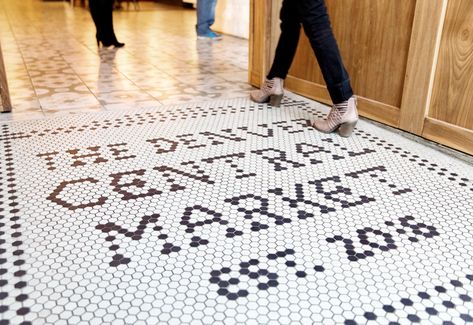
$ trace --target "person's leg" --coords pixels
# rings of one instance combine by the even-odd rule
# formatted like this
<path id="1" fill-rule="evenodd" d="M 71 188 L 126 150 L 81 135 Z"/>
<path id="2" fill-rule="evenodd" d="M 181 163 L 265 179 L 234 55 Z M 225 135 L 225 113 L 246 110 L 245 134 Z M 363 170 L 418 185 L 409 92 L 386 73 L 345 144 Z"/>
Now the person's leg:
<path id="1" fill-rule="evenodd" d="M 197 35 L 202 36 L 207 35 L 212 32 L 210 28 L 215 21 L 215 12 L 216 4 L 217 0 L 197 0 L 197 23 L 196 27 Z"/>
<path id="2" fill-rule="evenodd" d="M 276 50 L 275 55 L 271 69 L 266 79 L 271 79 L 275 78 L 285 79 L 292 63 L 296 52 L 300 36 L 301 20 L 298 11 L 297 2 L 301 0 L 284 0 L 280 14 L 281 26 L 280 24 L 281 33 Z"/>
<path id="3" fill-rule="evenodd" d="M 280 14 L 281 25 L 281 32 L 272 66 L 264 84 L 260 89 L 250 93 L 250 98 L 254 101 L 260 103 L 270 102 L 271 106 L 280 106 L 281 101 L 284 93 L 283 86 L 284 80 L 288 73 L 296 52 L 300 34 L 301 22 L 295 0 L 284 0 L 282 6 Z"/>
<path id="4" fill-rule="evenodd" d="M 350 83 L 348 74 L 344 66 L 336 40 L 334 36 L 324 0 L 297 0 L 299 13 L 302 19 L 302 23 L 307 36 L 315 53 L 333 103 L 336 104 L 346 101 L 353 96 L 353 92 Z"/>
<path id="5" fill-rule="evenodd" d="M 217 2 L 217 0 L 209 0 L 210 4 L 209 5 L 208 22 L 208 27 L 210 30 L 211 26 L 215 23 L 215 14 Z"/>
<path id="6" fill-rule="evenodd" d="M 117 39 L 114 31 L 113 22 L 113 12 L 114 0 L 96 0 L 99 2 L 101 21 L 102 19 L 102 35 L 101 40 L 104 46 L 108 46 L 113 45 L 116 47 L 120 47 L 124 46 L 124 43 L 120 43 Z"/>
<path id="7" fill-rule="evenodd" d="M 344 66 L 338 46 L 334 36 L 325 4 L 324 0 L 300 0 L 298 3 L 299 12 L 302 18 L 302 24 L 317 58 L 320 67 L 334 106 L 325 120 L 318 120 L 314 122 L 313 126 L 320 131 L 327 133 L 337 131 L 341 136 L 346 137 L 350 136 L 358 120 L 358 116 L 356 100 L 353 94 L 348 74 Z"/>
<path id="8" fill-rule="evenodd" d="M 103 41 L 106 45 L 110 45 L 117 41 L 114 33 L 113 24 L 113 12 L 114 0 L 99 0 L 101 8 L 101 14 L 103 18 Z"/>
<path id="9" fill-rule="evenodd" d="M 89 0 L 89 9 L 96 28 L 96 34 L 97 44 L 102 38 L 102 26 L 101 28 L 102 23 L 100 17 L 98 7 L 98 0 Z"/>

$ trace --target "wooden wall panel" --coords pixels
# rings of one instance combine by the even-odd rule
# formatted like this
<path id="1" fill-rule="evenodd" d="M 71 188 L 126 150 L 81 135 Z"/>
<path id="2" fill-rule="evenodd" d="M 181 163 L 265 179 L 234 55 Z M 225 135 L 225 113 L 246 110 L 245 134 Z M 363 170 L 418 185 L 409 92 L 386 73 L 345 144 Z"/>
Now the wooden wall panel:
<path id="1" fill-rule="evenodd" d="M 3 57 L 1 45 L 0 43 L 0 112 L 10 112 L 12 108 L 8 85 L 6 72 Z"/>
<path id="2" fill-rule="evenodd" d="M 253 85 L 258 87 L 261 85 L 268 68 L 270 52 L 268 47 L 270 43 L 269 41 L 271 34 L 271 14 L 270 16 L 271 8 L 271 0 L 250 0 L 250 27 L 249 70 L 249 82 Z"/>
<path id="3" fill-rule="evenodd" d="M 270 54 L 270 62 L 273 62 L 277 45 L 279 40 L 280 32 L 280 8 L 281 10 L 283 0 L 272 0 L 271 7 L 271 22 L 270 29 L 271 27 L 270 48 L 269 46 Z"/>
<path id="4" fill-rule="evenodd" d="M 440 143 L 472 155 L 473 155 L 473 130 L 471 130 L 453 125 L 449 123 L 427 117 L 423 125 L 423 132 L 422 136 L 433 141 Z"/>
<path id="5" fill-rule="evenodd" d="M 355 92 L 361 96 L 394 107 L 400 107 L 401 103 L 414 14 L 415 10 L 416 0 L 343 0 L 343 5 L 340 5 L 340 0 L 326 0 L 335 35 L 338 41 L 346 67 L 350 74 Z M 307 38 L 303 36 L 292 68 L 290 72 L 291 76 L 324 85 L 322 76 Z"/>
<path id="6" fill-rule="evenodd" d="M 434 119 L 452 124 L 453 125 L 473 130 L 473 0 L 450 0 L 447 9 L 438 62 L 430 110 L 428 116 Z"/>

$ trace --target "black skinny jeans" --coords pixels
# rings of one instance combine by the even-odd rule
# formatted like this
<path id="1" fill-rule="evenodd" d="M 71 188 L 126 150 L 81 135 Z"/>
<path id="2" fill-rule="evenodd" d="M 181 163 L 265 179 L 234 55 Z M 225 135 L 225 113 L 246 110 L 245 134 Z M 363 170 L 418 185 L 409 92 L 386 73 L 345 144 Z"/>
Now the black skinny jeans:
<path id="1" fill-rule="evenodd" d="M 276 51 L 275 58 L 271 69 L 268 75 L 268 80 L 276 77 L 285 79 L 292 63 L 295 55 L 300 35 L 301 24 L 302 25 L 316 56 L 333 103 L 337 104 L 347 100 L 353 95 L 348 74 L 343 64 L 337 43 L 333 34 L 330 22 L 324 0 L 283 0 L 283 3 L 280 15 L 281 23 L 281 34 Z"/>

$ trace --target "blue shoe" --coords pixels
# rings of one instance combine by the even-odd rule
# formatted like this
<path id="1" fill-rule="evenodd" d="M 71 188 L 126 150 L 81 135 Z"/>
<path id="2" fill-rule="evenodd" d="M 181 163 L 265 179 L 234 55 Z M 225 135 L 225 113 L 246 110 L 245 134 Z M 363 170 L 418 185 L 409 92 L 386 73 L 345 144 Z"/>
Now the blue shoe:
<path id="1" fill-rule="evenodd" d="M 208 33 L 202 35 L 198 35 L 197 38 L 197 39 L 202 40 L 220 40 L 223 38 L 222 35 L 217 33 L 213 31 L 209 31 Z"/>

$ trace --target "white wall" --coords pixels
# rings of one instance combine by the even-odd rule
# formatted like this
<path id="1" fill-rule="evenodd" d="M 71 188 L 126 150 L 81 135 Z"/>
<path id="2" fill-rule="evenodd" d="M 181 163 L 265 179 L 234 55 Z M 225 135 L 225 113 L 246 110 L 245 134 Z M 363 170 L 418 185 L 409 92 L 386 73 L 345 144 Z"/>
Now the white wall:
<path id="1" fill-rule="evenodd" d="M 216 21 L 213 27 L 214 29 L 223 33 L 249 39 L 250 0 L 217 0 L 216 17 Z"/>

